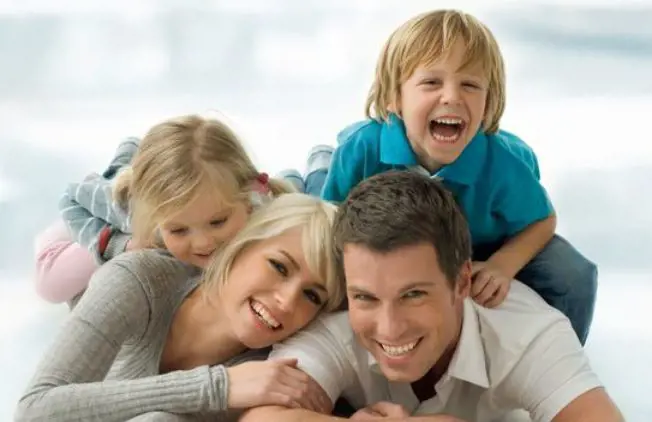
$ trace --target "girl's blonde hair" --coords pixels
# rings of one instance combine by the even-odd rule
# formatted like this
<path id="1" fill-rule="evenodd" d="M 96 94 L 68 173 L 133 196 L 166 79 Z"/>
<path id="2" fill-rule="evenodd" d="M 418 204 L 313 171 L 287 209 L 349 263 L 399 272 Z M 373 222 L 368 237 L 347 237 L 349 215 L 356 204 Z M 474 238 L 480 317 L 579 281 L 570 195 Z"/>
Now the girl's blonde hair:
<path id="1" fill-rule="evenodd" d="M 167 120 L 152 127 L 143 139 L 130 167 L 126 168 L 118 175 L 114 189 L 115 200 L 122 206 L 130 210 L 133 235 L 138 244 L 148 246 L 157 245 L 155 233 L 159 223 L 191 202 L 202 192 L 200 188 L 207 185 L 215 188 L 216 199 L 227 205 L 248 199 L 260 174 L 246 152 L 240 140 L 226 124 L 214 119 L 207 119 L 197 115 L 187 115 Z M 267 183 L 272 196 L 293 191 L 289 184 L 278 180 L 270 179 Z"/>
<path id="2" fill-rule="evenodd" d="M 368 95 L 365 108 L 366 117 L 387 120 L 390 109 L 399 103 L 401 85 L 412 76 L 417 67 L 434 63 L 447 57 L 456 41 L 461 40 L 466 47 L 462 69 L 478 66 L 484 71 L 488 79 L 488 90 L 483 127 L 486 133 L 495 133 L 499 127 L 499 123 L 505 108 L 505 74 L 503 58 L 498 44 L 490 30 L 472 15 L 456 10 L 438 10 L 419 15 L 404 23 L 392 33 L 381 51 L 376 68 L 374 81 Z"/>
<path id="3" fill-rule="evenodd" d="M 323 310 L 329 311 L 336 309 L 343 301 L 345 293 L 343 281 L 337 276 L 332 251 L 332 229 L 337 207 L 330 203 L 299 192 L 280 196 L 257 210 L 253 213 L 245 226 L 224 249 L 217 253 L 204 272 L 202 283 L 208 287 L 205 291 L 210 291 L 214 287 L 218 288 L 228 282 L 229 273 L 236 259 L 246 248 L 260 241 L 281 235 L 291 229 L 298 228 L 302 230 L 302 247 L 308 268 L 313 275 L 323 282 L 329 296 Z"/>

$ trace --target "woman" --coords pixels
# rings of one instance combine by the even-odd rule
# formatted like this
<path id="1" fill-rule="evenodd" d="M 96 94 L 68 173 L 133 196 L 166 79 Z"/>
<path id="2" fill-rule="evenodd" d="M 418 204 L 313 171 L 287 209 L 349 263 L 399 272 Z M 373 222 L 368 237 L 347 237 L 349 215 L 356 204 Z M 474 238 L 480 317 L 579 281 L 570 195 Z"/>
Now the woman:
<path id="1" fill-rule="evenodd" d="M 179 413 L 179 419 L 210 417 L 214 420 L 233 420 L 241 409 L 267 404 L 295 405 L 318 409 L 322 404 L 309 393 L 311 384 L 307 376 L 293 367 L 293 361 L 251 361 L 264 359 L 268 347 L 301 329 L 321 311 L 336 309 L 344 296 L 343 284 L 336 277 L 330 255 L 330 231 L 335 211 L 334 206 L 304 194 L 285 194 L 254 212 L 246 225 L 210 263 L 203 276 L 197 275 L 195 267 L 181 263 L 162 251 L 146 250 L 123 254 L 105 264 L 95 273 L 88 288 L 39 366 L 35 376 L 18 406 L 15 420 L 82 421 L 100 420 L 105 421 L 146 420 L 148 414 L 161 416 L 160 421 Z"/>

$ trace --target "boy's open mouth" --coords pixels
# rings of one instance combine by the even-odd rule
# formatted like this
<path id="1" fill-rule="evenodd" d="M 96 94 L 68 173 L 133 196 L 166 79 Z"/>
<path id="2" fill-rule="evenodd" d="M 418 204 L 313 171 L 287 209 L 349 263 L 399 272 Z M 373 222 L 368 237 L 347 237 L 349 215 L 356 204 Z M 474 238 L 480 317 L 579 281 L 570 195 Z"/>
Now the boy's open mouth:
<path id="1" fill-rule="evenodd" d="M 442 117 L 434 119 L 429 122 L 429 130 L 431 135 L 435 140 L 446 143 L 454 143 L 464 131 L 466 124 L 462 119 L 454 117 Z"/>

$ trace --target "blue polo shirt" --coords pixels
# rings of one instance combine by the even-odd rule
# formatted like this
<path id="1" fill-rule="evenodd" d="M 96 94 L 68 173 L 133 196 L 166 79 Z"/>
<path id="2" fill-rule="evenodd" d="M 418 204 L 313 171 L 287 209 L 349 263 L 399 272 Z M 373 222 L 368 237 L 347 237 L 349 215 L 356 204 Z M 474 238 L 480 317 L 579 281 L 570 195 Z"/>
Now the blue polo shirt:
<path id="1" fill-rule="evenodd" d="M 532 149 L 515 135 L 502 130 L 489 136 L 480 130 L 455 161 L 432 174 L 418 164 L 418 160 L 408 141 L 402 120 L 395 115 L 390 115 L 389 122 L 368 120 L 356 123 L 344 129 L 338 136 L 339 146 L 335 151 L 322 193 L 322 199 L 340 203 L 360 181 L 376 174 L 390 170 L 415 170 L 439 178 L 453 194 L 466 215 L 474 245 L 501 242 L 521 231 L 528 226 L 553 214 L 554 210 L 546 191 L 541 184 L 537 159 Z"/>

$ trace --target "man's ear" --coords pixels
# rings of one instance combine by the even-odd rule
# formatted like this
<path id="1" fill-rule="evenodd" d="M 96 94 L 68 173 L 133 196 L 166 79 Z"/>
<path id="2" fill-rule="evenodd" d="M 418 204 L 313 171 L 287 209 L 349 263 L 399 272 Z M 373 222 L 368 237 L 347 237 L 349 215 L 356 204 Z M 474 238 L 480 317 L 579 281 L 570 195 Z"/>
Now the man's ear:
<path id="1" fill-rule="evenodd" d="M 462 266 L 458 274 L 458 278 L 456 286 L 456 293 L 460 296 L 464 298 L 469 297 L 472 281 L 472 264 L 470 260 L 466 260 Z"/>

